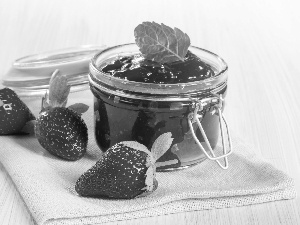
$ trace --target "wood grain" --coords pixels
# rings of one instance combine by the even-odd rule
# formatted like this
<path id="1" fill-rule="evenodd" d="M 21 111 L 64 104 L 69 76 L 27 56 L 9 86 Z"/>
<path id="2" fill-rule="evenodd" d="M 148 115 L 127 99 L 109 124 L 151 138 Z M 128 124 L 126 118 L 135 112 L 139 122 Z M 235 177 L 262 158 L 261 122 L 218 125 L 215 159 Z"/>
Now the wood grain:
<path id="1" fill-rule="evenodd" d="M 300 68 L 299 64 L 300 46 L 300 31 L 299 0 L 263 0 L 241 1 L 237 0 L 217 1 L 164 0 L 140 1 L 136 0 L 118 1 L 91 0 L 87 1 L 55 0 L 0 0 L 0 77 L 5 75 L 13 61 L 22 56 L 52 50 L 86 44 L 106 45 L 110 46 L 134 41 L 133 30 L 136 25 L 144 21 L 153 21 L 177 27 L 189 34 L 192 44 L 209 50 L 222 56 L 229 65 L 229 89 L 225 113 L 231 130 L 243 137 L 248 143 L 255 147 L 256 152 L 295 179 L 296 189 L 300 192 L 300 100 Z M 299 197 L 294 200 L 277 202 L 243 207 L 183 213 L 107 224 L 241 224 L 300 224 L 300 202 Z M 32 217 L 10 178 L 0 165 L 0 224 L 34 224 Z"/>

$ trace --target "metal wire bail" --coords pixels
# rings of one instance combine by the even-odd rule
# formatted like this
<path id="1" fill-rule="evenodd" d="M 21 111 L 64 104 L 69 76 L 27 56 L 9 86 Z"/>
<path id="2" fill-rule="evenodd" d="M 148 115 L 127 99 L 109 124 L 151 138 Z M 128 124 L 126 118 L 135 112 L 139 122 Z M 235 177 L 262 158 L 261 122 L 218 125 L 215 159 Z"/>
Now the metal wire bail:
<path id="1" fill-rule="evenodd" d="M 199 147 L 206 156 L 207 158 L 211 160 L 216 161 L 221 168 L 226 169 L 228 168 L 228 160 L 227 156 L 229 156 L 232 152 L 232 144 L 230 135 L 227 122 L 224 116 L 221 111 L 224 99 L 223 100 L 222 95 L 214 95 L 213 97 L 205 98 L 200 100 L 198 99 L 194 99 L 194 111 L 189 114 L 188 117 L 188 123 L 193 137 Z M 223 155 L 219 156 L 216 156 L 212 149 L 204 130 L 201 124 L 200 120 L 202 117 L 202 115 L 199 115 L 198 112 L 202 111 L 204 106 L 211 103 L 215 103 L 214 107 L 217 111 L 219 116 L 219 121 L 221 133 L 223 151 Z M 192 124 L 196 122 L 199 128 L 207 146 L 208 146 L 208 153 L 205 149 L 201 143 L 198 139 L 195 133 L 194 129 L 192 125 Z M 223 122 L 225 125 L 228 139 L 229 151 L 227 152 L 224 133 L 224 129 Z M 224 159 L 224 165 L 221 164 L 220 159 Z"/>

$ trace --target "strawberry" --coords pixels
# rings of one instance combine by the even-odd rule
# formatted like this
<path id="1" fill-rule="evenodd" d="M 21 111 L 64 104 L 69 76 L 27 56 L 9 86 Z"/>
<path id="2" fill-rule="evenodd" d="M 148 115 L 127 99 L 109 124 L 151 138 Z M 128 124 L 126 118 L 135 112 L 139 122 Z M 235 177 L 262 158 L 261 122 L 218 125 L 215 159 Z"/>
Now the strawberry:
<path id="1" fill-rule="evenodd" d="M 76 182 L 75 189 L 79 195 L 89 197 L 98 197 L 122 199 L 131 199 L 137 197 L 145 196 L 153 192 L 158 187 L 158 183 L 155 177 L 156 172 L 155 161 L 169 149 L 172 143 L 171 133 L 165 133 L 158 137 L 154 143 L 150 152 L 146 146 L 134 141 L 127 141 L 121 142 L 111 147 L 105 152 L 100 160 L 96 162 L 96 164 L 82 175 Z"/>
<path id="2" fill-rule="evenodd" d="M 70 86 L 67 85 L 67 77 L 60 75 L 57 69 L 53 74 L 50 80 L 49 91 L 49 95 L 46 93 L 42 100 L 42 109 L 35 123 L 35 134 L 41 146 L 52 154 L 64 159 L 73 161 L 82 158 L 86 152 L 88 139 L 87 127 L 84 121 L 81 117 L 81 113 L 85 112 L 89 107 L 84 104 L 79 103 L 66 107 L 68 95 L 70 91 Z"/>
<path id="3" fill-rule="evenodd" d="M 22 130 L 26 124 L 28 122 L 35 119 L 35 118 L 29 109 L 26 105 L 18 96 L 14 91 L 8 88 L 5 88 L 0 90 L 0 135 L 13 134 L 22 133 Z"/>

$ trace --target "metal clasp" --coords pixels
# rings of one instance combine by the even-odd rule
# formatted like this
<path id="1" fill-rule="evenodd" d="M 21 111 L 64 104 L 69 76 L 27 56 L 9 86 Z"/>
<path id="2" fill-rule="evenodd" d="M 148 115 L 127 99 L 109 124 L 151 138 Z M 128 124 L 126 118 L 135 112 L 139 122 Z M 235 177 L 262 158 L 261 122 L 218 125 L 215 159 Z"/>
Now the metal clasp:
<path id="1" fill-rule="evenodd" d="M 216 161 L 221 168 L 226 169 L 228 168 L 228 160 L 227 156 L 229 156 L 232 152 L 232 144 L 230 135 L 227 122 L 222 112 L 222 107 L 224 100 L 222 95 L 216 95 L 216 94 L 211 97 L 205 98 L 200 100 L 198 99 L 193 99 L 193 104 L 194 109 L 188 116 L 188 123 L 193 137 L 200 149 L 205 154 L 207 158 L 211 160 Z M 204 130 L 201 124 L 200 119 L 203 117 L 197 113 L 201 112 L 205 106 L 209 104 L 214 104 L 214 108 L 218 113 L 219 117 L 219 121 L 221 133 L 223 151 L 223 155 L 219 156 L 216 156 L 212 149 Z M 207 152 L 198 139 L 196 135 L 192 124 L 196 122 L 200 130 L 203 137 L 208 148 Z M 229 148 L 229 151 L 227 151 L 225 140 L 223 123 L 225 124 L 226 128 L 227 135 Z M 220 159 L 224 159 L 224 165 L 221 164 Z"/>

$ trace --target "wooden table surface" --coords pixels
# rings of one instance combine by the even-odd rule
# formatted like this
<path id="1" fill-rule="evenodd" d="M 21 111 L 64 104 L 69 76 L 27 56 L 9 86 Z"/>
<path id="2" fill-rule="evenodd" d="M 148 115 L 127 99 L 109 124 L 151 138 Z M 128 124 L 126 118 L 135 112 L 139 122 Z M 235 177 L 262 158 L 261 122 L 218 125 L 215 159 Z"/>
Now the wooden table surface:
<path id="1" fill-rule="evenodd" d="M 88 44 L 110 46 L 134 41 L 133 29 L 142 21 L 153 21 L 179 28 L 189 34 L 192 44 L 216 53 L 223 57 L 229 65 L 229 91 L 227 96 L 225 114 L 231 129 L 243 136 L 246 141 L 255 147 L 256 152 L 295 179 L 296 189 L 300 191 L 300 64 L 300 18 L 299 14 L 300 2 L 296 0 L 255 0 L 249 1 L 231 0 L 223 1 L 211 0 L 207 1 L 197 0 L 144 1 L 132 0 L 121 1 L 103 0 L 76 1 L 72 0 L 0 0 L 0 78 L 8 71 L 14 59 L 27 55 L 51 50 Z M 300 200 L 298 196 L 295 200 L 281 201 L 243 207 L 190 212 L 114 223 L 109 224 L 208 224 L 300 224 Z M 0 224 L 34 224 L 34 221 L 20 195 L 2 165 L 0 163 Z"/>

